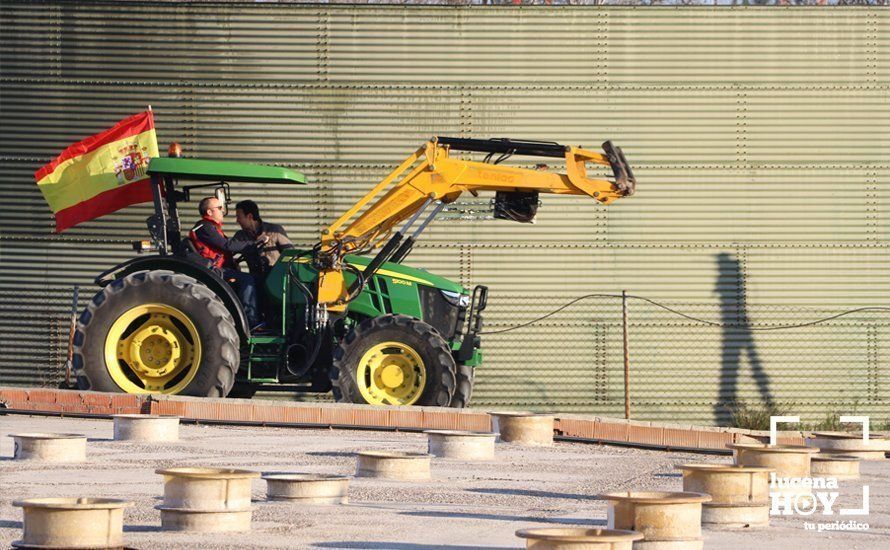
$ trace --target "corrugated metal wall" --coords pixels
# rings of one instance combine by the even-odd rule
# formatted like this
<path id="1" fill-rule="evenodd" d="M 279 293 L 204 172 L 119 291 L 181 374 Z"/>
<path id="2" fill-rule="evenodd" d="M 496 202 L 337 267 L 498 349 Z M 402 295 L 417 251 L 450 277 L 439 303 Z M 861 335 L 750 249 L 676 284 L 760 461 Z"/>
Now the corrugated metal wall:
<path id="1" fill-rule="evenodd" d="M 496 7 L 105 4 L 91 2 L 3 3 L 0 36 L 0 384 L 46 382 L 58 373 L 70 288 L 129 255 L 127 241 L 145 236 L 146 206 L 132 208 L 55 237 L 50 213 L 33 182 L 32 172 L 67 145 L 151 104 L 155 110 L 161 147 L 177 138 L 190 155 L 286 164 L 307 173 L 313 185 L 298 189 L 237 187 L 236 198 L 255 197 L 270 218 L 307 243 L 359 195 L 431 135 L 543 139 L 592 146 L 609 137 L 624 147 L 640 181 L 637 195 L 606 209 L 581 198 L 544 197 L 536 227 L 484 220 L 488 199 L 465 200 L 447 212 L 412 255 L 411 263 L 469 284 L 485 283 L 492 289 L 488 328 L 496 330 L 531 319 L 584 294 L 628 292 L 729 327 L 705 326 L 635 298 L 630 303 L 630 345 L 634 417 L 711 421 L 728 399 L 779 401 L 811 421 L 830 411 L 870 413 L 886 418 L 890 404 L 885 358 L 890 349 L 890 315 L 869 311 L 801 329 L 766 331 L 760 329 L 805 322 L 857 307 L 888 304 L 887 177 L 890 172 L 889 13 L 879 9 Z M 621 301 L 592 297 L 530 328 L 486 337 L 487 363 L 478 376 L 475 405 L 622 414 Z"/>

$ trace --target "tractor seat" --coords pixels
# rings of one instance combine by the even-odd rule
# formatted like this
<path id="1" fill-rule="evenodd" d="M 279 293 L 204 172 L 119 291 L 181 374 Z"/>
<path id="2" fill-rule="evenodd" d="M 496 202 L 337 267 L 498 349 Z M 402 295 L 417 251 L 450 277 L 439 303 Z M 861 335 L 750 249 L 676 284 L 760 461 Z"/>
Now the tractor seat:
<path id="1" fill-rule="evenodd" d="M 212 264 L 210 260 L 200 255 L 191 240 L 186 238 L 179 242 L 180 245 L 177 250 L 177 255 L 184 258 L 190 262 L 212 271 L 213 269 Z"/>

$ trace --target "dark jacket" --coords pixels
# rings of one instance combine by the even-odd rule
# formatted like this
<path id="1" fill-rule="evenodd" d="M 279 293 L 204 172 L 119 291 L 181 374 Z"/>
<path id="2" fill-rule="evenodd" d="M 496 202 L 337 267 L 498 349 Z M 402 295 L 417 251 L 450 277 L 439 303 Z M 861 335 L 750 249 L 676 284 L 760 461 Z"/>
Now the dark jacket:
<path id="1" fill-rule="evenodd" d="M 258 230 L 255 234 L 241 229 L 231 239 L 240 243 L 253 243 L 264 236 L 270 239 L 261 247 L 246 247 L 242 252 L 252 275 L 259 279 L 264 278 L 272 267 L 278 260 L 285 249 L 292 248 L 293 244 L 288 237 L 286 232 L 282 226 L 261 220 Z"/>

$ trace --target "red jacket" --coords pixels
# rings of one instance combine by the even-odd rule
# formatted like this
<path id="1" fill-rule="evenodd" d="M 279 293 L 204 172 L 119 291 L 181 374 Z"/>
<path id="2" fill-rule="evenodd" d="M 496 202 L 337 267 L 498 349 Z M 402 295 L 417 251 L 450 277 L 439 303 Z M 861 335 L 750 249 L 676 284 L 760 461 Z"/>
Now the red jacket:
<path id="1" fill-rule="evenodd" d="M 189 238 L 200 255 L 212 262 L 212 267 L 221 268 L 226 264 L 231 263 L 231 257 L 226 245 L 228 240 L 225 235 L 222 229 L 222 225 L 211 218 L 205 216 L 195 224 L 189 233 Z"/>

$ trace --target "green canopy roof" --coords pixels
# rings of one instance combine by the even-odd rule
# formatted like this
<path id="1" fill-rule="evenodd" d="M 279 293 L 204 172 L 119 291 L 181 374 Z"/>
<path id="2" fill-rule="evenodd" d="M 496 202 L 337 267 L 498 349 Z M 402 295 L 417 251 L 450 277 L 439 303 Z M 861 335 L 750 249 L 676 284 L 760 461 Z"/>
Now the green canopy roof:
<path id="1" fill-rule="evenodd" d="M 172 157 L 151 158 L 148 170 L 148 174 L 169 175 L 184 179 L 208 181 L 215 181 L 290 184 L 306 184 L 306 179 L 303 174 L 283 167 L 253 164 L 228 161 L 208 160 Z"/>

